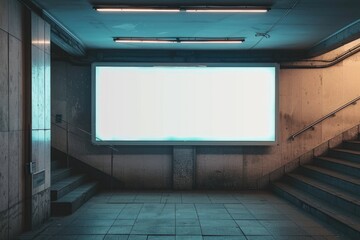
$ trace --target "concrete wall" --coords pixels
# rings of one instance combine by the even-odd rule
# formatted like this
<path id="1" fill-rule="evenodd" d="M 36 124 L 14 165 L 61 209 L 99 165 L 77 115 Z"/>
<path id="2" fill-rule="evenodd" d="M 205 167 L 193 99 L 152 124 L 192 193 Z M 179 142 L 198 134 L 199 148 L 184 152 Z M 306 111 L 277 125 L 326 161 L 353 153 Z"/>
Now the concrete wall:
<path id="1" fill-rule="evenodd" d="M 25 229 L 25 204 L 31 201 L 32 209 L 31 217 L 33 227 L 37 226 L 49 217 L 50 209 L 49 193 L 50 181 L 50 60 L 50 54 L 49 43 L 46 49 L 44 43 L 50 41 L 50 28 L 41 18 L 34 14 L 30 17 L 26 9 L 16 0 L 0 0 L 0 239 L 13 239 Z M 45 180 L 29 190 L 33 197 L 27 199 L 25 195 L 25 186 L 26 172 L 25 163 L 30 159 L 37 164 L 33 176 L 45 169 Z M 26 118 L 32 118 L 31 141 L 27 141 Z M 29 91 L 33 92 L 31 103 L 33 112 L 29 115 L 26 110 L 28 103 L 26 96 Z M 25 150 L 26 143 L 31 149 L 32 156 L 27 156 Z M 32 41 L 31 53 L 25 48 L 30 45 L 27 41 Z M 26 85 L 31 80 L 32 89 L 26 90 Z M 31 28 L 31 36 L 26 36 L 29 25 Z"/>
<path id="2" fill-rule="evenodd" d="M 24 193 L 24 151 L 23 142 L 24 138 L 23 95 L 24 82 L 23 65 L 23 51 L 22 46 L 23 42 L 22 25 L 22 6 L 16 1 L 0 0 L 0 239 L 11 239 L 21 231 L 24 222 L 23 217 L 25 196 Z"/>
<path id="3" fill-rule="evenodd" d="M 50 217 L 50 186 L 51 182 L 50 167 L 51 132 L 50 127 L 51 127 L 50 92 L 51 94 L 50 85 L 50 25 L 37 15 L 33 13 L 31 15 L 31 111 L 31 155 L 31 160 L 35 165 L 35 170 L 32 176 L 32 223 L 33 227 L 38 226 Z"/>
<path id="4" fill-rule="evenodd" d="M 309 131 L 292 141 L 287 141 L 290 135 L 356 97 L 360 95 L 360 52 L 333 67 L 322 69 L 281 69 L 280 74 L 280 117 L 280 140 L 278 145 L 271 147 L 249 146 L 226 146 L 196 147 L 196 154 L 194 167 L 195 187 L 203 189 L 255 189 L 264 187 L 269 181 L 269 174 L 303 155 L 345 131 L 359 124 L 360 120 L 360 108 L 359 104 L 349 107 L 341 112 L 335 117 L 327 120 L 316 127 L 314 131 Z M 123 187 L 132 188 L 172 188 L 174 172 L 172 147 L 149 147 L 119 147 L 119 152 L 115 153 L 113 165 L 113 175 L 123 183 Z M 62 114 L 63 118 L 73 124 L 90 132 L 91 120 L 90 108 L 91 94 L 90 66 L 76 66 L 66 62 L 52 62 L 52 114 Z M 111 164 L 110 151 L 104 147 L 96 147 L 91 144 L 88 136 L 70 127 L 69 142 L 69 153 L 86 163 L 107 173 L 111 174 Z M 61 150 L 66 151 L 66 133 L 58 127 L 53 126 L 52 133 L 52 146 Z M 321 58 L 333 57 L 352 46 L 348 45 L 327 54 Z"/>

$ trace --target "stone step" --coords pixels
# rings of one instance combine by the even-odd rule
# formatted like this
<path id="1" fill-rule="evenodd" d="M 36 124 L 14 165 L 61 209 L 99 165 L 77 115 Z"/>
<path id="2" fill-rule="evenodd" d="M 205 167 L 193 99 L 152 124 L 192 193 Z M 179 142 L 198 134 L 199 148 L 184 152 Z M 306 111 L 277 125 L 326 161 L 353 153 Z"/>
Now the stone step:
<path id="1" fill-rule="evenodd" d="M 52 160 L 51 163 L 51 170 L 55 170 L 60 168 L 64 168 L 65 167 L 65 163 L 63 161 L 57 160 Z"/>
<path id="2" fill-rule="evenodd" d="M 351 140 L 347 141 L 344 141 L 343 143 L 343 147 L 346 149 L 358 151 L 360 151 L 360 140 Z"/>
<path id="3" fill-rule="evenodd" d="M 288 183 L 292 184 L 296 187 L 302 190 L 311 194 L 311 195 L 328 202 L 333 205 L 343 209 L 360 217 L 360 201 L 359 196 L 351 194 L 346 191 L 324 183 L 312 178 L 307 177 L 296 173 L 287 173 Z"/>
<path id="4" fill-rule="evenodd" d="M 68 168 L 57 168 L 59 169 L 52 170 L 51 173 L 51 183 L 53 184 L 65 178 L 70 176 L 72 174 L 73 170 L 74 169 Z"/>
<path id="5" fill-rule="evenodd" d="M 73 190 L 57 200 L 51 202 L 51 214 L 54 216 L 60 216 L 69 215 L 73 213 L 79 208 L 89 199 L 95 194 L 99 186 L 98 182 L 85 182 Z"/>
<path id="6" fill-rule="evenodd" d="M 354 194 L 360 195 L 360 179 L 356 177 L 351 176 L 331 170 L 312 165 L 304 165 L 300 167 L 300 172 L 308 176 L 334 186 L 345 190 L 350 192 Z"/>
<path id="7" fill-rule="evenodd" d="M 332 157 L 346 160 L 351 161 L 356 163 L 360 163 L 360 151 L 352 150 L 341 148 L 334 148 L 336 149 L 331 149 L 328 154 L 329 157 Z"/>
<path id="8" fill-rule="evenodd" d="M 351 175 L 356 177 L 360 177 L 360 163 L 350 162 L 350 161 L 333 158 L 323 156 L 325 157 L 316 157 L 314 160 L 314 164 L 318 166 L 326 168 L 332 170 Z"/>
<path id="9" fill-rule="evenodd" d="M 51 186 L 51 200 L 53 201 L 57 200 L 73 190 L 74 189 L 76 188 L 84 182 L 86 178 L 84 174 L 77 174 L 79 175 L 74 175 L 63 179 L 55 183 Z"/>
<path id="10" fill-rule="evenodd" d="M 348 235 L 352 238 L 356 239 L 360 239 L 360 219 L 357 217 L 351 215 L 343 210 L 315 197 L 308 193 L 292 186 L 286 183 L 280 182 L 271 183 L 273 190 L 279 195 L 296 205 L 300 208 L 308 212 L 342 232 Z"/>

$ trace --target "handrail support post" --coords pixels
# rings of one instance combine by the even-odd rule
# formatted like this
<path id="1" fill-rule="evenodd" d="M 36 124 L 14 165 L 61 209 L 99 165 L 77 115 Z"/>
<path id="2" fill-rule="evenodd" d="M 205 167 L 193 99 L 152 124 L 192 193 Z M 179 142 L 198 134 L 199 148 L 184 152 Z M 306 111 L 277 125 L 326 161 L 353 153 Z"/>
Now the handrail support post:
<path id="1" fill-rule="evenodd" d="M 70 167 L 69 158 L 69 125 L 70 124 L 66 123 L 66 164 L 68 169 Z"/>
<path id="2" fill-rule="evenodd" d="M 110 186 L 110 190 L 113 191 L 113 166 L 114 150 L 112 145 L 111 147 L 111 173 Z"/>

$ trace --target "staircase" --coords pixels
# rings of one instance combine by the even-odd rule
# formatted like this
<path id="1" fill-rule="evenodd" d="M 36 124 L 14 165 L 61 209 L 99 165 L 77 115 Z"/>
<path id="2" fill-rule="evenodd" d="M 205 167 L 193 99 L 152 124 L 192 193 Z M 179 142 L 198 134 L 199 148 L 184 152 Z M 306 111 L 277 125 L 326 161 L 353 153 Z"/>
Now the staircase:
<path id="1" fill-rule="evenodd" d="M 54 216 L 58 216 L 69 215 L 76 211 L 80 207 L 90 198 L 96 193 L 99 184 L 95 181 L 90 181 L 86 175 L 78 172 L 71 168 L 67 168 L 64 162 L 57 160 L 51 162 L 51 214 Z"/>
<path id="2" fill-rule="evenodd" d="M 294 172 L 286 174 L 280 181 L 272 183 L 271 188 L 278 194 L 299 207 L 309 212 L 350 237 L 356 239 L 360 239 L 360 138 L 357 140 L 343 142 L 339 147 L 330 150 L 326 155 L 314 158 L 311 164 L 301 166 Z"/>

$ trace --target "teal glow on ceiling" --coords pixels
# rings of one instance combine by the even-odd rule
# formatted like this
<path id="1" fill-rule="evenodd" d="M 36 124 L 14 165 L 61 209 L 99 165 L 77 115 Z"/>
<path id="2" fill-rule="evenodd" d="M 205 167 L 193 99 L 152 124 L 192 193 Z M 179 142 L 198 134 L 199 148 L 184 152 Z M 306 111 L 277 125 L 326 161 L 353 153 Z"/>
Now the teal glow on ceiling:
<path id="1" fill-rule="evenodd" d="M 257 5 L 270 6 L 271 10 L 267 13 L 256 14 L 226 13 L 211 14 L 207 13 L 113 13 L 101 13 L 94 10 L 92 6 L 111 3 L 124 5 L 131 4 L 140 6 L 144 4 L 153 5 L 165 4 L 172 5 L 181 5 L 185 2 L 172 0 L 162 1 L 157 0 L 145 1 L 131 0 L 123 1 L 105 0 L 36 0 L 34 1 L 72 33 L 89 49 L 175 49 L 198 50 L 293 50 L 308 49 L 345 27 L 360 19 L 360 0 L 268 0 L 250 1 L 236 0 L 191 1 L 191 5 L 250 5 L 256 3 Z M 239 45 L 229 44 L 179 44 L 175 43 L 163 44 L 125 43 L 120 44 L 113 41 L 113 37 L 151 37 L 155 38 L 168 37 L 181 37 L 234 38 L 245 37 L 245 42 Z M 266 33 L 271 37 L 256 36 L 257 33 Z"/>

